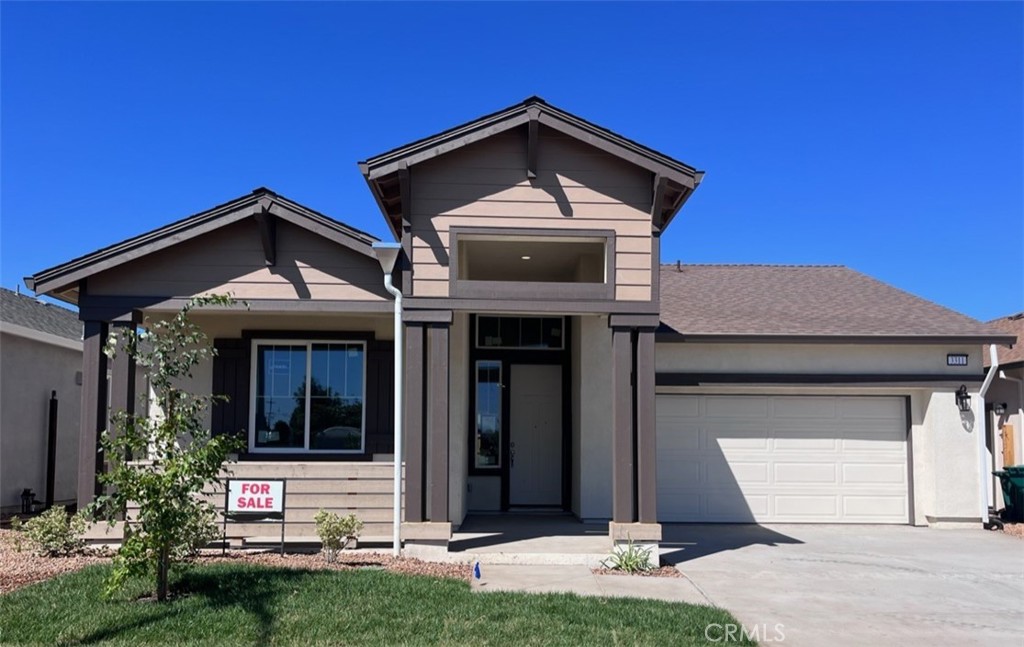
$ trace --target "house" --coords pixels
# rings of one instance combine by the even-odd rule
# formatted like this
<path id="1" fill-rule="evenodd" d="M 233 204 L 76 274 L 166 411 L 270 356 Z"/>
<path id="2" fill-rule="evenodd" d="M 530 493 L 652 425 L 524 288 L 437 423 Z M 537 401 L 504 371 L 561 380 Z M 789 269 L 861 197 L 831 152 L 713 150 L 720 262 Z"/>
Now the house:
<path id="1" fill-rule="evenodd" d="M 78 454 L 78 436 L 81 398 L 79 382 L 82 368 L 82 325 L 73 311 L 0 287 L 0 512 L 16 513 L 22 510 L 22 493 L 28 488 L 41 503 L 70 504 L 76 501 Z M 50 436 L 51 407 L 55 416 L 55 437 Z"/>
<path id="2" fill-rule="evenodd" d="M 995 349 L 998 360 L 998 366 L 987 395 L 986 417 L 988 446 L 991 469 L 995 471 L 1007 466 L 1024 464 L 1024 437 L 1021 432 L 1024 421 L 1024 347 L 1017 345 L 1010 349 L 996 345 Z M 989 321 L 989 325 L 1007 334 L 1014 335 L 1019 339 L 1024 338 L 1024 312 Z M 1003 502 L 998 482 L 994 480 L 992 484 L 992 495 L 989 502 L 997 508 L 1003 508 Z M 991 353 L 987 347 L 984 357 L 986 370 L 991 370 Z"/>
<path id="3" fill-rule="evenodd" d="M 753 522 L 978 524 L 982 519 L 980 459 L 985 449 L 973 422 L 983 375 L 982 344 L 1013 344 L 1015 337 L 842 267 L 692 266 L 660 263 L 660 240 L 701 181 L 704 172 L 532 97 L 506 109 L 365 160 L 358 165 L 403 256 L 393 276 L 404 298 L 404 543 L 408 549 L 441 551 L 469 513 L 520 510 L 564 510 L 583 520 L 608 520 L 610 536 L 657 543 L 664 522 Z M 371 247 L 376 239 L 265 188 L 27 278 L 29 288 L 78 305 L 85 330 L 82 444 L 90 449 L 105 422 L 105 358 L 100 351 L 106 332 L 175 310 L 193 294 L 230 292 L 249 306 L 196 313 L 196 319 L 214 340 L 220 355 L 195 376 L 195 388 L 232 397 L 210 415 L 214 433 L 242 433 L 249 443 L 235 474 L 288 477 L 288 533 L 313 535 L 311 519 L 319 505 L 354 510 L 367 524 L 365 535 L 388 537 L 391 523 L 393 306 Z M 132 409 L 132 364 L 120 356 L 111 365 L 111 406 Z M 83 458 L 79 470 L 81 503 L 95 491 L 95 462 Z M 956 398 L 962 384 L 973 396 L 973 410 Z"/>

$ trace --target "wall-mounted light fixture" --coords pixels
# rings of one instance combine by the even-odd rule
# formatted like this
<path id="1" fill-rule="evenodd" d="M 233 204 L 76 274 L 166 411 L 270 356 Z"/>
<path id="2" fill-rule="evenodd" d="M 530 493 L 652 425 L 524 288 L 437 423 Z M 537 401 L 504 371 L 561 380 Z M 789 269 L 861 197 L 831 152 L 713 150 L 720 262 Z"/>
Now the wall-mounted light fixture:
<path id="1" fill-rule="evenodd" d="M 1007 403 L 1003 402 L 1004 403 L 993 403 L 993 411 L 996 415 L 1001 416 L 1006 413 Z"/>
<path id="2" fill-rule="evenodd" d="M 966 385 L 962 385 L 956 392 L 956 401 L 958 408 L 961 412 L 967 412 L 971 410 L 970 400 L 970 396 L 967 391 Z"/>

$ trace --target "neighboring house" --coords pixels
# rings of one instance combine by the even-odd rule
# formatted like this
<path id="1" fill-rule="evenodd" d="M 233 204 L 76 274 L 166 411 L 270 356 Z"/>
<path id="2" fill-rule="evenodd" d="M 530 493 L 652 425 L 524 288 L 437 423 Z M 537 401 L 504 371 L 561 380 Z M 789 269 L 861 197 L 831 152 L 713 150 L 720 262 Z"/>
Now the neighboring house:
<path id="1" fill-rule="evenodd" d="M 47 467 L 51 397 L 55 394 L 57 402 L 57 427 L 52 497 L 54 504 L 70 504 L 76 502 L 81 394 L 80 383 L 82 364 L 82 325 L 75 312 L 0 287 L 0 511 L 7 513 L 21 511 L 21 495 L 24 489 L 32 490 L 37 500 L 45 503 L 50 494 Z"/>
<path id="2" fill-rule="evenodd" d="M 972 413 L 959 411 L 954 393 L 962 384 L 976 394 L 982 382 L 982 343 L 1012 344 L 1015 337 L 844 268 L 663 265 L 659 240 L 703 177 L 703 172 L 534 98 L 506 109 L 364 161 L 359 166 L 403 255 L 394 275 L 405 297 L 405 473 L 403 537 L 407 546 L 444 546 L 468 513 L 527 509 L 565 510 L 585 520 L 612 520 L 611 535 L 657 542 L 663 522 L 781 522 L 917 524 L 981 523 L 982 452 Z M 354 510 L 367 524 L 365 535 L 387 538 L 391 522 L 393 305 L 370 245 L 377 239 L 265 189 L 28 277 L 28 287 L 78 305 L 85 325 L 83 444 L 91 444 L 102 426 L 106 361 L 100 349 L 107 330 L 173 311 L 192 295 L 228 291 L 249 305 L 195 314 L 221 353 L 195 375 L 195 388 L 232 396 L 210 416 L 215 433 L 241 433 L 249 443 L 235 474 L 289 477 L 289 534 L 313 535 L 311 519 L 319 505 Z M 132 364 L 121 357 L 112 364 L 111 401 L 115 408 L 131 407 Z M 95 487 L 95 462 L 82 460 L 80 500 L 86 503 Z M 243 526 L 236 533 L 267 533 Z"/>
<path id="3" fill-rule="evenodd" d="M 1024 435 L 1021 430 L 1024 425 L 1024 345 L 1017 345 L 1011 348 L 996 346 L 999 364 L 986 398 L 987 405 L 988 445 L 993 471 L 1005 466 L 1024 464 Z M 1019 339 L 1024 339 L 1024 312 L 989 321 L 989 325 L 1009 335 L 1014 335 Z M 1004 507 L 998 483 L 994 480 L 992 501 L 998 509 Z M 989 349 L 985 348 L 985 368 L 990 370 L 991 362 Z"/>

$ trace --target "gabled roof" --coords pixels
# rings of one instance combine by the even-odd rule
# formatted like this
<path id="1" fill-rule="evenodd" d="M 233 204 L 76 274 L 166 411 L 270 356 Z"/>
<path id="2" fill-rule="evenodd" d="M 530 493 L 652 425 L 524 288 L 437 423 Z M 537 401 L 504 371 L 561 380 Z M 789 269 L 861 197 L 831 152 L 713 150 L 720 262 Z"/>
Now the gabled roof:
<path id="1" fill-rule="evenodd" d="M 704 172 L 641 144 L 554 106 L 534 95 L 515 105 L 359 162 L 359 166 L 396 238 L 400 238 L 404 192 L 401 173 L 412 166 L 505 131 L 533 123 L 546 126 L 650 171 L 665 183 L 660 195 L 657 226 L 663 229 L 702 180 Z"/>
<path id="2" fill-rule="evenodd" d="M 40 301 L 36 298 L 18 293 L 4 288 L 0 288 L 0 321 L 36 331 L 79 342 L 82 337 L 82 325 L 76 313 L 65 308 Z"/>
<path id="3" fill-rule="evenodd" d="M 847 343 L 895 342 L 908 343 L 1014 343 L 1015 337 L 993 327 L 842 266 L 710 265 L 662 265 L 660 273 L 661 335 L 678 339 L 698 341 L 805 341 Z"/>
<path id="4" fill-rule="evenodd" d="M 251 193 L 157 229 L 112 245 L 25 278 L 26 286 L 37 293 L 51 293 L 56 297 L 73 303 L 77 302 L 78 282 L 90 276 L 253 216 L 277 218 L 308 230 L 369 257 L 374 257 L 371 246 L 378 239 L 367 233 L 354 229 L 327 216 L 297 203 L 266 188 L 258 188 Z"/>
<path id="5" fill-rule="evenodd" d="M 1015 314 L 992 320 L 987 324 L 1007 334 L 1016 336 L 1019 343 L 1011 348 L 997 347 L 1000 366 L 1004 368 L 1024 365 L 1024 311 Z M 984 362 L 986 367 L 990 366 L 988 348 L 984 355 Z"/>

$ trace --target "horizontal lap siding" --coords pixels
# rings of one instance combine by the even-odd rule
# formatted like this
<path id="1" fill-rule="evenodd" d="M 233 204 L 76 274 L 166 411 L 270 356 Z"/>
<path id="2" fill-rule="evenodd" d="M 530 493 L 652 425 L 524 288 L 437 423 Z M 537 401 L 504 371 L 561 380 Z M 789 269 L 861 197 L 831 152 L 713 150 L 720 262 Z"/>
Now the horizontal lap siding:
<path id="1" fill-rule="evenodd" d="M 277 248 L 276 266 L 267 267 L 257 225 L 254 221 L 246 220 L 225 227 L 89 278 L 89 293 L 99 295 L 132 295 L 184 297 L 207 293 L 231 293 L 238 298 L 383 300 L 385 296 L 380 285 L 380 270 L 375 260 L 332 242 L 301 228 L 279 220 L 276 228 Z"/>
<path id="2" fill-rule="evenodd" d="M 450 227 L 492 227 L 614 230 L 616 234 L 616 298 L 622 300 L 650 300 L 651 271 L 650 216 L 652 178 L 650 173 L 587 145 L 542 127 L 540 131 L 536 180 L 527 180 L 525 128 L 499 135 L 416 166 L 412 173 L 412 242 L 413 292 L 415 296 L 448 297 Z"/>
<path id="3" fill-rule="evenodd" d="M 362 535 L 365 540 L 388 540 L 392 533 L 393 463 L 271 463 L 243 462 L 230 465 L 231 478 L 287 478 L 286 493 L 285 532 L 287 538 L 317 540 L 314 517 L 321 508 L 342 515 L 355 514 L 365 525 Z M 280 525 L 276 522 L 259 523 L 227 523 L 227 536 L 232 539 L 260 537 L 269 538 L 280 536 Z M 105 526 L 97 525 L 86 535 L 93 541 L 120 540 L 123 525 L 119 525 L 107 534 Z M 223 489 L 210 487 L 203 494 L 221 512 L 224 508 L 225 497 Z M 130 507 L 128 511 L 129 520 L 136 516 L 138 507 Z"/>

